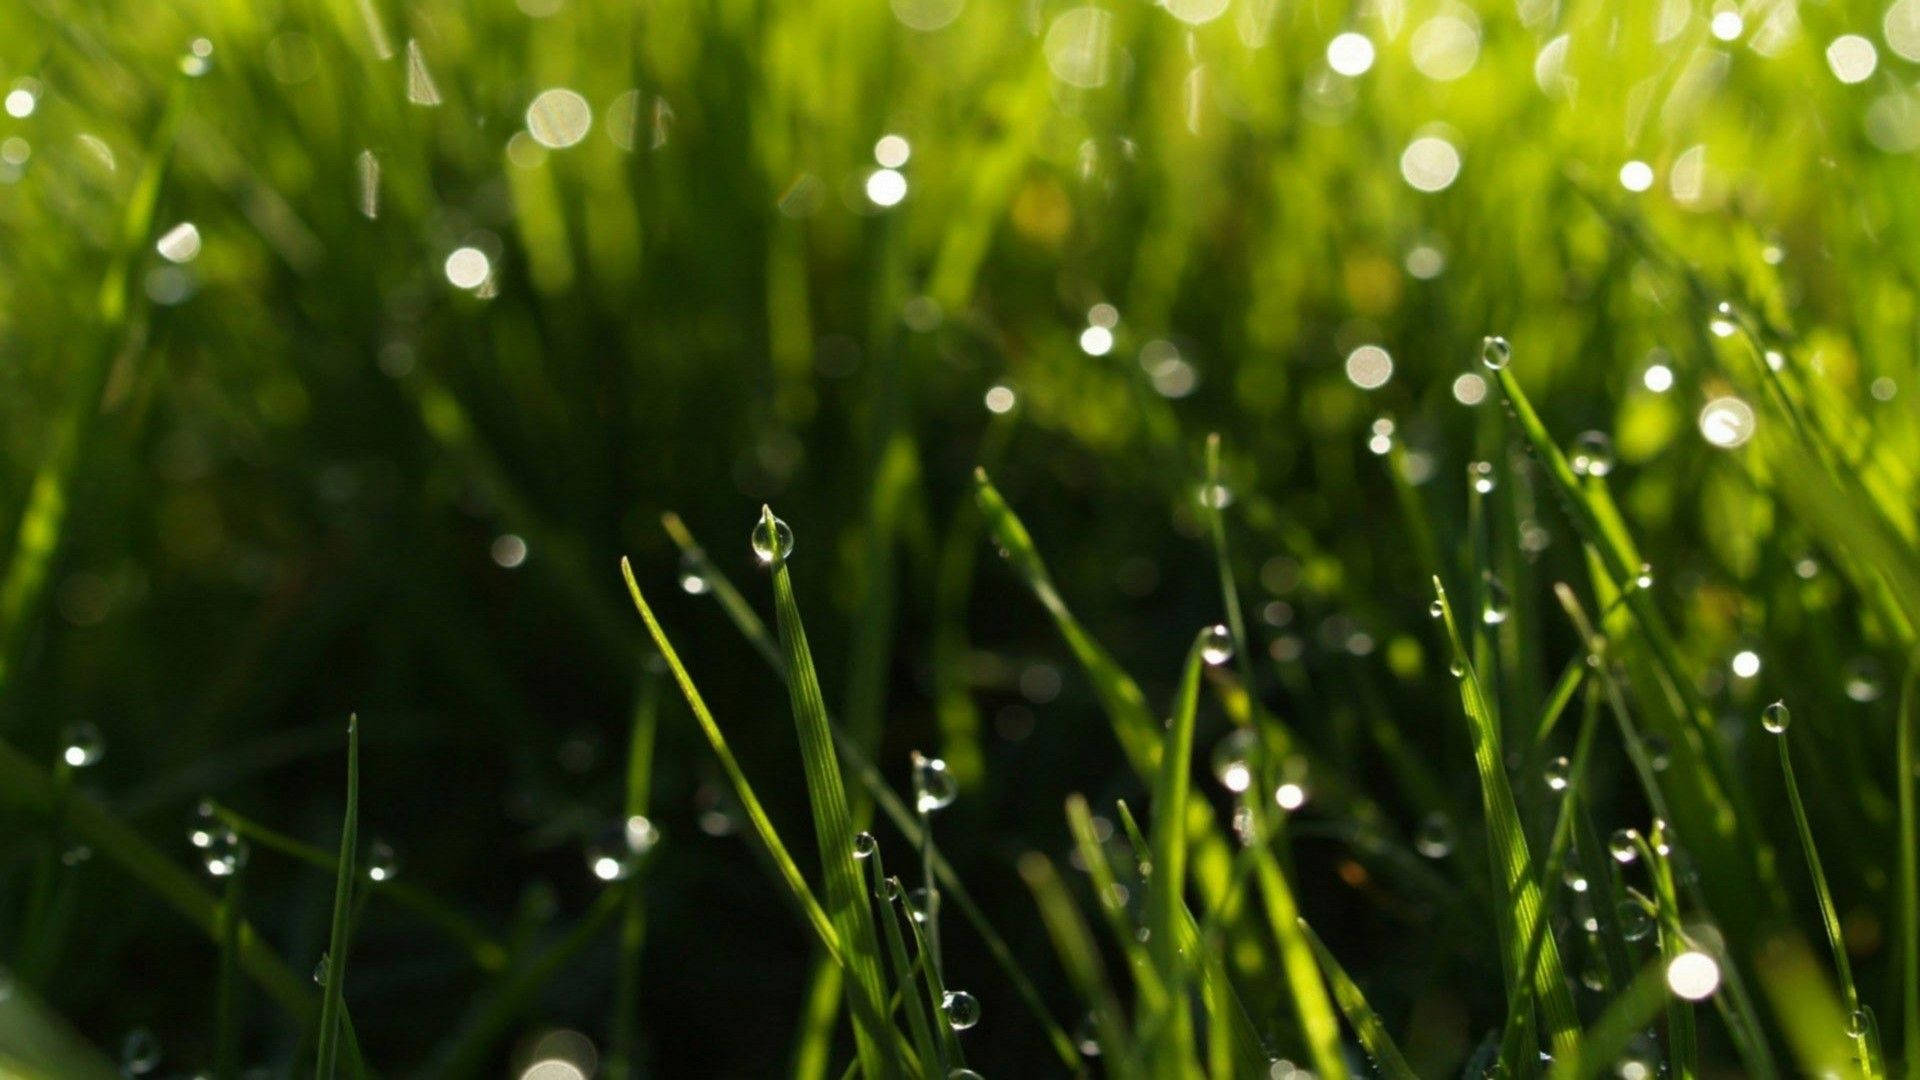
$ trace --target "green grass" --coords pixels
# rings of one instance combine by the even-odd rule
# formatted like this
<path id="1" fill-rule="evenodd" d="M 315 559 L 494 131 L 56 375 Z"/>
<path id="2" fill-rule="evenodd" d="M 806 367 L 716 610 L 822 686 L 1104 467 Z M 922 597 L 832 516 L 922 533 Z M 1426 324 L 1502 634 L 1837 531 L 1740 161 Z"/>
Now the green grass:
<path id="1" fill-rule="evenodd" d="M 1920 222 L 1910 192 L 1920 134 L 1914 2 L 1206 2 L 1142 5 L 534 0 L 148 5 L 27 0 L 0 13 L 0 1075 L 111 1076 L 130 1033 L 159 1039 L 158 1075 L 527 1076 L 551 1055 L 594 1075 L 999 1076 L 1436 1076 L 1899 1076 L 1920 1073 L 1920 839 L 1914 726 L 1920 707 Z M 1720 973 L 1705 1000 L 1677 996 L 1667 965 L 1698 952 Z M 1772 700 L 1794 705 L 1787 737 L 1760 725 Z M 980 1002 L 979 1024 L 948 1023 L 958 992 Z M 768 548 L 777 504 L 800 543 Z"/>

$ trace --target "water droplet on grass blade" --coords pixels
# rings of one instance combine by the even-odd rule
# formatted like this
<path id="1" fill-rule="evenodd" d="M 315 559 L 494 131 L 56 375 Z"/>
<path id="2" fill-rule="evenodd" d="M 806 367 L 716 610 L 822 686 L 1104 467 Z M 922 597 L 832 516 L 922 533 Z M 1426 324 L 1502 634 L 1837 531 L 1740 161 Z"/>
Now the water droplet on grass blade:
<path id="1" fill-rule="evenodd" d="M 128 1032 L 121 1045 L 121 1069 L 124 1076 L 134 1077 L 148 1075 L 159 1065 L 161 1058 L 161 1046 L 153 1032 L 145 1027 L 137 1027 Z"/>
<path id="2" fill-rule="evenodd" d="M 1614 860 L 1621 864 L 1630 864 L 1638 858 L 1640 837 L 1638 831 L 1629 827 L 1613 831 L 1609 841 L 1609 851 Z"/>
<path id="3" fill-rule="evenodd" d="M 1482 495 L 1490 493 L 1495 489 L 1496 481 L 1493 464 L 1486 461 L 1476 461 L 1469 464 L 1468 469 L 1469 482 L 1474 491 Z"/>
<path id="4" fill-rule="evenodd" d="M 915 752 L 912 759 L 916 809 L 923 813 L 945 808 L 953 802 L 957 795 L 957 783 L 944 760 L 937 758 L 927 758 Z"/>
<path id="5" fill-rule="evenodd" d="M 92 766 L 101 760 L 104 752 L 104 741 L 97 727 L 87 721 L 69 725 L 63 729 L 61 737 L 62 746 L 60 760 L 74 769 Z"/>
<path id="6" fill-rule="evenodd" d="M 955 1030 L 966 1030 L 976 1025 L 980 1018 L 980 1007 L 976 998 L 967 991 L 946 991 L 942 1000 L 942 1008 L 951 1027 Z"/>
<path id="7" fill-rule="evenodd" d="M 1207 664 L 1217 666 L 1225 663 L 1232 658 L 1234 651 L 1233 639 L 1227 627 L 1222 624 L 1215 624 L 1204 631 L 1201 643 L 1201 657 Z"/>
<path id="8" fill-rule="evenodd" d="M 230 877 L 245 865 L 249 853 L 247 844 L 233 828 L 219 827 L 210 832 L 207 843 L 202 846 L 202 861 L 207 872 L 213 877 Z"/>
<path id="9" fill-rule="evenodd" d="M 1690 949 L 1674 957 L 1667 965 L 1666 977 L 1669 988 L 1678 996 L 1689 1001 L 1700 1001 L 1712 995 L 1720 983 L 1720 969 L 1716 961 L 1705 953 Z"/>
<path id="10" fill-rule="evenodd" d="M 1452 852 L 1456 842 L 1455 830 L 1451 819 L 1444 812 L 1434 811 L 1423 817 L 1414 840 L 1415 849 L 1422 855 L 1431 859 L 1442 859 Z"/>
<path id="11" fill-rule="evenodd" d="M 1579 476 L 1604 477 L 1610 473 L 1614 460 L 1614 450 L 1610 439 L 1605 433 L 1597 431 L 1587 431 L 1577 437 L 1570 458 L 1571 469 Z"/>
<path id="12" fill-rule="evenodd" d="M 375 840 L 369 847 L 364 864 L 365 873 L 369 880 L 378 883 L 392 880 L 397 873 L 399 866 L 397 853 L 392 845 L 382 840 Z"/>
<path id="13" fill-rule="evenodd" d="M 1882 694 L 1882 678 L 1879 664 L 1873 658 L 1862 656 L 1849 661 L 1843 670 L 1843 689 L 1847 697 L 1854 702 L 1865 704 L 1878 700 Z"/>
<path id="14" fill-rule="evenodd" d="M 1849 1017 L 1848 1024 L 1848 1034 L 1851 1038 L 1858 1039 L 1865 1038 L 1872 1028 L 1873 1024 L 1870 1011 L 1865 1008 L 1852 1011 Z"/>
<path id="15" fill-rule="evenodd" d="M 1549 789 L 1556 792 L 1564 791 L 1570 784 L 1570 762 L 1567 756 L 1562 755 L 1555 757 L 1548 762 L 1544 771 L 1544 780 Z"/>
<path id="16" fill-rule="evenodd" d="M 312 971 L 312 981 L 317 985 L 325 987 L 330 975 L 330 954 L 322 954 Z"/>
<path id="17" fill-rule="evenodd" d="M 1617 909 L 1617 916 L 1622 928 L 1622 933 L 1627 941 L 1639 941 L 1645 939 L 1654 929 L 1654 917 L 1639 900 L 1631 898 L 1622 902 Z"/>
<path id="18" fill-rule="evenodd" d="M 156 242 L 156 251 L 169 261 L 178 264 L 190 262 L 198 256 L 202 247 L 202 239 L 197 227 L 191 221 L 179 223 L 162 235 Z"/>
<path id="19" fill-rule="evenodd" d="M 784 562 L 789 558 L 794 546 L 794 538 L 791 528 L 781 519 L 768 515 L 754 525 L 750 543 L 755 556 L 762 565 L 771 566 L 777 560 Z"/>
<path id="20" fill-rule="evenodd" d="M 1258 749 L 1258 736 L 1252 729 L 1237 728 L 1220 739 L 1213 750 L 1211 762 L 1215 778 L 1228 790 L 1235 793 L 1245 792 L 1251 785 L 1254 773 L 1253 759 Z"/>
<path id="21" fill-rule="evenodd" d="M 1507 620 L 1511 607 L 1511 600 L 1504 585 L 1490 573 L 1483 573 L 1483 580 L 1485 587 L 1485 606 L 1482 612 L 1482 620 L 1486 625 L 1495 626 L 1502 624 Z"/>
<path id="22" fill-rule="evenodd" d="M 1782 701 L 1777 701 L 1768 705 L 1762 711 L 1762 727 L 1771 734 L 1782 735 L 1786 733 L 1791 721 L 1790 709 Z"/>
<path id="23" fill-rule="evenodd" d="M 1511 360 L 1511 347 L 1506 338 L 1499 336 L 1488 336 L 1483 339 L 1481 353 L 1481 361 L 1488 369 L 1497 371 L 1506 367 Z"/>
<path id="24" fill-rule="evenodd" d="M 709 591 L 710 585 L 704 573 L 704 561 L 692 552 L 687 552 L 681 557 L 679 569 L 679 583 L 683 590 L 690 595 L 700 595 Z"/>
<path id="25" fill-rule="evenodd" d="M 852 853 L 854 858 L 862 860 L 870 858 L 877 849 L 877 840 L 870 832 L 862 831 L 855 835 L 852 845 Z"/>

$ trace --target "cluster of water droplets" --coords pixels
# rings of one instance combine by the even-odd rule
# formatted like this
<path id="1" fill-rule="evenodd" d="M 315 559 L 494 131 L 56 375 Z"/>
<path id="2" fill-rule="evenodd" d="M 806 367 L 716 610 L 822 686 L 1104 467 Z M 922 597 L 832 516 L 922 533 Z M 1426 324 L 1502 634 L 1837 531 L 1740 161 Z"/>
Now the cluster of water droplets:
<path id="1" fill-rule="evenodd" d="M 208 874 L 217 878 L 230 877 L 245 866 L 250 852 L 247 842 L 221 816 L 216 805 L 210 800 L 202 800 L 196 807 L 188 832 L 189 843 L 198 851 L 203 867 Z"/>

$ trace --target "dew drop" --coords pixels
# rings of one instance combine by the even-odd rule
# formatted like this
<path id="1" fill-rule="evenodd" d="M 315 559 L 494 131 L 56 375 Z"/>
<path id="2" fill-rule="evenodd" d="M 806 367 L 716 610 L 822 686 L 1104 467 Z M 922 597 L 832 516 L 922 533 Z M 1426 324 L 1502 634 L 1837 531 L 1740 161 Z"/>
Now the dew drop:
<path id="1" fill-rule="evenodd" d="M 592 836 L 584 848 L 585 863 L 593 876 L 603 882 L 621 881 L 631 877 L 641 860 L 658 842 L 658 830 L 648 818 L 642 815 L 633 815 L 603 827 Z"/>
<path id="2" fill-rule="evenodd" d="M 325 987 L 330 976 L 330 954 L 323 953 L 312 970 L 312 981 L 317 985 Z"/>
<path id="3" fill-rule="evenodd" d="M 1570 784 L 1570 760 L 1562 754 L 1550 760 L 1544 769 L 1544 780 L 1549 789 L 1556 792 L 1564 791 Z"/>
<path id="4" fill-rule="evenodd" d="M 1485 589 L 1485 606 L 1482 612 L 1482 621 L 1489 626 L 1498 626 L 1508 619 L 1511 607 L 1511 600 L 1504 585 L 1490 573 L 1482 573 Z"/>
<path id="5" fill-rule="evenodd" d="M 1570 457 L 1571 467 L 1576 474 L 1582 476 L 1605 477 L 1612 471 L 1614 460 L 1614 450 L 1609 436 L 1599 431 L 1587 431 L 1577 437 Z"/>
<path id="6" fill-rule="evenodd" d="M 1427 814 L 1420 822 L 1414 841 L 1415 848 L 1422 855 L 1431 859 L 1443 859 L 1452 852 L 1457 841 L 1453 821 L 1443 812 L 1435 811 Z"/>
<path id="7" fill-rule="evenodd" d="M 916 808 L 923 813 L 942 809 L 952 804 L 957 795 L 957 783 L 944 760 L 937 758 L 927 758 L 915 752 L 912 761 Z"/>
<path id="8" fill-rule="evenodd" d="M 1652 568 L 1649 563 L 1643 563 L 1633 583 L 1639 589 L 1646 589 L 1651 588 L 1655 580 Z"/>
<path id="9" fill-rule="evenodd" d="M 771 566 L 777 561 L 785 562 L 793 551 L 794 539 L 791 528 L 781 519 L 767 515 L 754 526 L 751 538 L 752 549 L 757 559 L 762 565 Z"/>
<path id="10" fill-rule="evenodd" d="M 1862 656 L 1849 661 L 1843 669 L 1843 689 L 1847 697 L 1854 702 L 1865 704 L 1878 700 L 1883 693 L 1880 667 L 1874 659 Z"/>
<path id="11" fill-rule="evenodd" d="M 1220 784 L 1230 792 L 1239 793 L 1246 791 L 1251 785 L 1254 777 L 1254 761 L 1258 748 L 1258 734 L 1249 728 L 1237 728 L 1220 739 L 1212 752 L 1211 763 L 1214 775 Z"/>
<path id="12" fill-rule="evenodd" d="M 397 874 L 399 866 L 398 856 L 393 846 L 382 840 L 374 840 L 370 846 L 365 861 L 365 874 L 370 881 L 378 883 L 391 881 Z"/>
<path id="13" fill-rule="evenodd" d="M 1689 1001 L 1699 1001 L 1711 996 L 1719 985 L 1721 976 L 1719 966 L 1713 958 L 1698 950 L 1689 950 L 1674 957 L 1667 965 L 1666 977 L 1669 988 L 1678 996 Z"/>
<path id="14" fill-rule="evenodd" d="M 1507 367 L 1511 357 L 1511 347 L 1506 338 L 1499 336 L 1488 336 L 1483 339 L 1481 353 L 1481 360 L 1488 369 L 1496 371 Z"/>
<path id="15" fill-rule="evenodd" d="M 1463 663 L 1456 659 L 1449 664 L 1449 672 L 1456 679 L 1464 677 L 1465 673 L 1465 667 Z"/>
<path id="16" fill-rule="evenodd" d="M 975 1026 L 980 1018 L 980 1007 L 976 998 L 967 991 L 946 991 L 942 999 L 942 1008 L 951 1027 L 955 1030 L 966 1030 Z"/>
<path id="17" fill-rule="evenodd" d="M 1474 461 L 1468 467 L 1468 477 L 1470 485 L 1475 492 L 1483 495 L 1491 493 L 1497 487 L 1493 464 L 1486 461 Z"/>
<path id="18" fill-rule="evenodd" d="M 160 1043 L 152 1031 L 144 1027 L 137 1027 L 128 1032 L 123 1040 L 121 1050 L 121 1069 L 124 1076 L 144 1076 L 154 1071 L 159 1064 L 162 1056 Z"/>
<path id="19" fill-rule="evenodd" d="M 200 253 L 202 246 L 201 235 L 195 224 L 189 221 L 177 224 L 161 236 L 156 242 L 156 251 L 171 263 L 183 264 L 194 260 Z"/>
<path id="20" fill-rule="evenodd" d="M 1074 1035 L 1075 1044 L 1082 1056 L 1093 1057 L 1101 1056 L 1102 1050 L 1097 1033 L 1097 1023 L 1095 1015 L 1089 1012 L 1082 1020 Z"/>
<path id="21" fill-rule="evenodd" d="M 1617 909 L 1617 916 L 1622 928 L 1622 935 L 1629 941 L 1639 941 L 1645 939 L 1654 929 L 1654 918 L 1639 900 L 1629 899 L 1622 902 Z"/>
<path id="22" fill-rule="evenodd" d="M 1218 666 L 1227 662 L 1234 655 L 1234 646 L 1231 634 L 1224 624 L 1216 624 L 1203 631 L 1201 643 L 1201 656 L 1208 665 Z"/>
<path id="23" fill-rule="evenodd" d="M 870 858 L 877 849 L 877 840 L 870 832 L 862 831 L 855 835 L 852 846 L 852 853 L 854 858 L 862 860 Z"/>
<path id="24" fill-rule="evenodd" d="M 205 849 L 211 846 L 218 831 L 223 827 L 218 817 L 217 805 L 210 799 L 201 799 L 189 821 L 188 838 L 191 845 L 197 849 Z"/>
<path id="25" fill-rule="evenodd" d="M 1633 863 L 1638 857 L 1640 836 L 1637 830 L 1630 828 L 1614 830 L 1609 839 L 1609 852 L 1614 860 L 1623 865 Z"/>
<path id="26" fill-rule="evenodd" d="M 1444 615 L 1444 606 L 1440 600 L 1434 600 L 1429 604 L 1428 611 L 1431 618 L 1438 619 Z"/>
<path id="27" fill-rule="evenodd" d="M 60 758 L 68 767 L 79 768 L 91 766 L 101 761 L 104 751 L 104 743 L 97 726 L 87 722 L 81 722 L 64 727 L 61 737 L 62 747 Z"/>
<path id="28" fill-rule="evenodd" d="M 948 1080 L 984 1080 L 983 1076 L 975 1070 L 963 1067 L 952 1069 L 948 1074 Z"/>
<path id="29" fill-rule="evenodd" d="M 1791 721 L 1790 709 L 1780 700 L 1768 705 L 1763 709 L 1762 720 L 1763 729 L 1774 735 L 1785 735 Z"/>
<path id="30" fill-rule="evenodd" d="M 219 828 L 210 834 L 209 841 L 202 849 L 203 864 L 207 872 L 213 877 L 230 877 L 246 864 L 249 851 L 246 842 L 232 828 Z"/>
<path id="31" fill-rule="evenodd" d="M 709 591 L 710 585 L 704 571 L 704 560 L 692 552 L 686 552 L 681 558 L 679 568 L 679 583 L 682 589 L 690 595 L 702 595 Z"/>
<path id="32" fill-rule="evenodd" d="M 1870 1013 L 1866 1008 L 1855 1010 L 1850 1014 L 1848 1022 L 1848 1035 L 1855 1039 L 1864 1039 L 1872 1028 L 1872 1021 Z"/>
<path id="33" fill-rule="evenodd" d="M 928 921 L 935 902 L 933 895 L 926 887 L 916 887 L 907 892 L 905 899 L 905 905 L 914 922 L 923 924 Z"/>

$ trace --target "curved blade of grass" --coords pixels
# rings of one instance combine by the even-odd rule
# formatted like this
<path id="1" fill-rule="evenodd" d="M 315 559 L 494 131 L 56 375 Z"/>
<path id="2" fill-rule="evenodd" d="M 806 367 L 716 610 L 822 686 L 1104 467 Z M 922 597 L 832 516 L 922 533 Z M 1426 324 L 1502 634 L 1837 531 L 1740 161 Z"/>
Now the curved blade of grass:
<path id="1" fill-rule="evenodd" d="M 343 989 L 348 969 L 351 917 L 357 861 L 359 778 L 359 737 L 357 716 L 350 716 L 348 726 L 348 761 L 346 806 L 337 860 L 333 910 L 320 1012 L 316 1051 L 316 1080 L 332 1080 L 336 1073 L 343 1011 Z"/>
<path id="2" fill-rule="evenodd" d="M 1823 924 L 1831 950 L 1835 967 L 1850 1016 L 1861 1014 L 1861 1004 L 1839 919 L 1793 768 L 1790 742 L 1792 727 L 1772 736 L 1778 745 L 1782 776 L 1799 839 L 1806 858 Z M 1884 1066 L 1878 1060 L 1870 1041 L 1868 1027 L 1862 1026 L 1854 1038 L 1864 1076 L 1869 1080 L 1885 1075 Z"/>
<path id="3" fill-rule="evenodd" d="M 1415 1080 L 1416 1075 L 1391 1037 L 1383 1022 L 1368 1002 L 1363 992 L 1304 919 L 1299 917 L 1295 923 L 1333 989 L 1335 999 L 1366 1051 L 1376 1071 L 1387 1080 Z"/>
<path id="4" fill-rule="evenodd" d="M 882 913 L 879 918 L 893 970 L 894 985 L 898 988 L 913 1044 L 922 1061 L 939 1067 L 939 1074 L 944 1074 L 951 1056 L 941 1041 L 936 1039 L 927 1010 L 933 1008 L 933 1020 L 938 1021 L 940 999 L 935 981 L 925 1000 L 920 1000 L 910 991 L 914 984 L 916 967 L 926 968 L 924 949 L 919 954 L 923 962 L 916 965 L 908 954 L 898 920 L 903 917 L 912 923 L 912 914 L 905 906 L 905 888 L 897 880 L 886 878 L 882 853 L 877 846 L 866 860 L 871 869 L 871 876 L 862 884 L 875 896 L 882 898 Z"/>
<path id="5" fill-rule="evenodd" d="M 829 716 L 829 722 L 842 762 L 893 824 L 917 850 L 924 845 L 944 898 L 952 899 L 987 946 L 997 965 L 1007 975 L 1028 1011 L 1045 1029 L 1048 1041 L 1065 1067 L 1076 1071 L 1082 1064 L 1070 1036 L 1053 1020 L 1030 977 L 1021 968 L 1004 939 L 977 904 L 930 836 L 924 836 L 917 815 L 899 799 L 863 750 Z M 663 525 L 689 562 L 689 568 L 699 572 L 731 622 L 783 680 L 788 674 L 777 644 L 755 611 L 721 571 L 712 564 L 679 517 L 669 512 L 663 515 Z M 819 1015 L 832 1016 L 821 977 L 816 974 L 809 1001 L 808 1015 L 817 1021 Z M 815 1052 L 803 1045 L 804 1062 L 796 1055 L 796 1069 L 815 1062 L 824 1070 L 824 1045 Z"/>
<path id="6" fill-rule="evenodd" d="M 872 1001 L 884 1001 L 887 995 L 879 964 L 879 943 L 853 852 L 854 830 L 820 687 L 783 553 L 776 550 L 771 561 L 779 638 L 789 677 L 786 681 L 796 723 L 817 838 L 826 879 L 828 908 L 842 943 L 852 981 Z M 890 1075 L 889 1064 L 881 1049 L 887 1035 L 856 1018 L 856 1042 L 864 1069 L 870 1078 Z M 777 526 L 771 508 L 762 506 L 760 526 L 770 537 Z"/>
<path id="7" fill-rule="evenodd" d="M 1545 1021 L 1547 1039 L 1556 1057 L 1576 1049 L 1580 1035 L 1558 948 L 1549 934 L 1543 937 L 1537 963 L 1528 970 L 1525 954 L 1537 922 L 1544 917 L 1541 891 L 1533 876 L 1527 843 L 1502 760 L 1499 732 L 1457 628 L 1454 612 L 1441 581 L 1433 579 L 1455 661 L 1460 667 L 1460 696 L 1474 735 L 1473 742 L 1495 872 L 1496 901 L 1503 900 L 1502 942 L 1506 950 L 1510 994 L 1517 994 L 1523 982 L 1530 979 Z"/>

